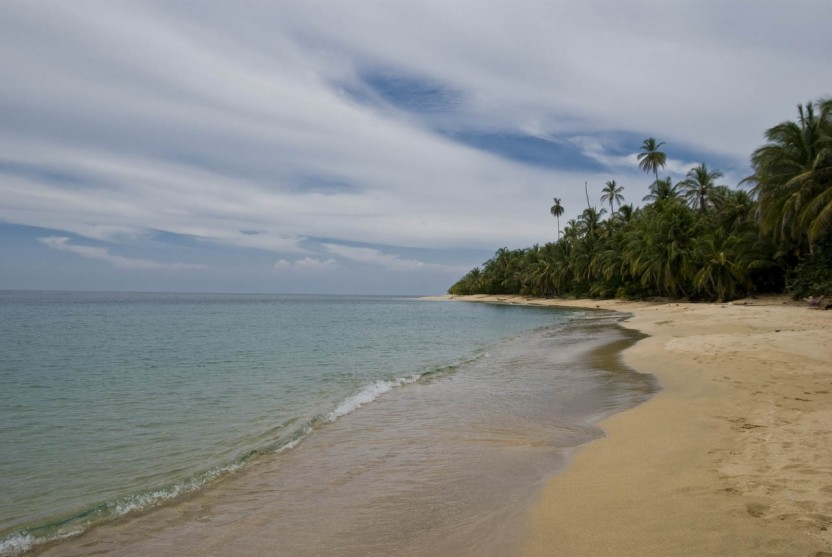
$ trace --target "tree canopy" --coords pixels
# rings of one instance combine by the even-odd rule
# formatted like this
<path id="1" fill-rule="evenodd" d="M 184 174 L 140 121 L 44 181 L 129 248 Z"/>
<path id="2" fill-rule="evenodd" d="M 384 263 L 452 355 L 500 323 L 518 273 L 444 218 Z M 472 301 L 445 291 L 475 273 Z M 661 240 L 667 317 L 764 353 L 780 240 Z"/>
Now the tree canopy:
<path id="1" fill-rule="evenodd" d="M 557 296 L 642 298 L 656 296 L 709 300 L 727 300 L 762 292 L 789 292 L 794 296 L 832 294 L 832 98 L 798 106 L 798 120 L 780 123 L 765 132 L 766 143 L 751 154 L 752 173 L 736 189 L 717 183 L 724 175 L 702 163 L 690 169 L 685 178 L 675 184 L 671 177 L 659 179 L 658 170 L 666 164 L 666 154 L 659 150 L 664 144 L 651 137 L 644 141 L 638 158 L 641 169 L 655 176 L 641 207 L 624 204 L 623 188 L 612 179 L 602 188 L 601 202 L 609 205 L 609 210 L 589 207 L 567 223 L 561 236 L 559 218 L 565 212 L 558 197 L 549 212 L 559 220 L 557 241 L 520 250 L 500 249 L 491 259 L 468 273 L 449 289 L 450 294 L 521 294 L 546 297 Z M 747 183 L 751 186 L 750 192 L 740 188 Z"/>

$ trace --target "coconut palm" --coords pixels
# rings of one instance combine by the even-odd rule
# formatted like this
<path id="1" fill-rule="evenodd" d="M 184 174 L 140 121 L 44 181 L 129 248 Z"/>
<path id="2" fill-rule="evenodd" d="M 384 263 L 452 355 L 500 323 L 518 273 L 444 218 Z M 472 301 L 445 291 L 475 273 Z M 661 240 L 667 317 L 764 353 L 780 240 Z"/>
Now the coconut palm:
<path id="1" fill-rule="evenodd" d="M 708 171 L 706 164 L 703 162 L 688 171 L 686 179 L 679 184 L 683 189 L 683 196 L 691 208 L 697 209 L 701 212 L 705 212 L 708 207 L 713 205 L 713 199 L 715 190 L 718 186 L 715 182 L 724 175 L 719 171 Z"/>
<path id="2" fill-rule="evenodd" d="M 581 231 L 581 227 L 576 219 L 570 219 L 564 228 L 563 233 L 563 238 L 568 242 L 575 242 L 579 238 Z"/>
<path id="3" fill-rule="evenodd" d="M 737 294 L 743 295 L 752 291 L 754 287 L 751 277 L 753 272 L 774 266 L 773 262 L 758 235 L 752 229 L 732 233 L 725 229 L 718 227 L 707 232 L 696 241 L 696 250 L 700 268 L 693 277 L 693 284 L 700 294 L 722 301 L 732 298 Z"/>
<path id="4" fill-rule="evenodd" d="M 752 225 L 753 217 L 754 203 L 749 193 L 743 190 L 728 190 L 726 187 L 726 191 L 721 192 L 716 198 L 718 204 L 717 207 L 720 221 L 724 227 L 734 232 L 739 231 L 741 228 Z"/>
<path id="5" fill-rule="evenodd" d="M 522 250 L 509 250 L 506 246 L 497 250 L 495 257 L 485 264 L 485 271 L 492 279 L 491 294 L 498 294 L 513 293 L 519 283 L 518 277 L 516 273 L 518 266 L 519 260 L 522 256 Z"/>
<path id="6" fill-rule="evenodd" d="M 655 181 L 650 187 L 648 195 L 643 198 L 643 201 L 648 202 L 654 202 L 674 200 L 678 200 L 680 195 L 678 184 L 674 185 L 670 176 L 667 178 Z"/>
<path id="7" fill-rule="evenodd" d="M 637 226 L 631 228 L 626 234 L 623 253 L 624 262 L 628 265 L 630 275 L 634 280 L 638 280 L 647 292 L 669 296 L 678 296 L 687 295 L 689 281 L 695 271 L 691 254 L 691 240 L 695 214 L 681 203 L 659 203 L 650 206 L 644 210 Z"/>
<path id="8" fill-rule="evenodd" d="M 523 263 L 523 284 L 521 293 L 537 296 L 549 296 L 551 291 L 550 284 L 551 269 L 549 262 L 546 258 L 542 249 L 537 244 L 532 248 L 525 251 Z"/>
<path id="9" fill-rule="evenodd" d="M 551 262 L 552 273 L 551 276 L 551 282 L 554 294 L 560 294 L 571 289 L 571 278 L 573 271 L 572 267 L 574 263 L 572 243 L 564 241 L 553 244 L 547 255 Z"/>
<path id="10" fill-rule="evenodd" d="M 666 154 L 658 149 L 665 143 L 663 142 L 657 143 L 656 138 L 650 137 L 645 140 L 641 146 L 642 152 L 638 154 L 639 166 L 646 173 L 653 171 L 658 182 L 658 168 L 663 168 L 666 163 Z"/>
<path id="11" fill-rule="evenodd" d="M 777 291 L 787 286 L 792 295 L 819 294 L 832 287 L 832 98 L 798 106 L 798 119 L 771 128 L 766 135 L 767 143 L 753 153 L 753 175 L 747 179 L 754 186 L 751 194 L 718 184 L 721 174 L 702 164 L 690 169 L 682 183 L 657 176 L 665 161 L 662 144 L 649 137 L 638 160 L 642 169 L 656 178 L 644 200 L 651 202 L 638 209 L 622 204 L 621 188 L 611 179 L 602 191 L 600 208 L 590 206 L 560 230 L 559 217 L 565 213 L 559 197 L 549 211 L 557 219 L 558 241 L 521 250 L 500 249 L 480 268 L 472 270 L 449 289 L 450 293 L 470 293 L 597 296 L 684 296 L 725 300 L 757 291 Z M 609 219 L 601 218 L 608 211 L 614 211 Z"/>
<path id="12" fill-rule="evenodd" d="M 798 122 L 786 121 L 766 131 L 767 144 L 757 149 L 752 155 L 752 165 L 755 172 L 745 180 L 754 184 L 752 192 L 757 199 L 761 230 L 772 235 L 781 242 L 790 242 L 798 246 L 808 246 L 810 254 L 813 250 L 813 244 L 832 229 L 832 99 L 824 99 L 815 104 L 798 105 Z"/>
<path id="13" fill-rule="evenodd" d="M 603 208 L 599 210 L 594 207 L 591 207 L 584 210 L 578 219 L 579 226 L 584 236 L 594 237 L 597 235 L 601 221 L 601 219 L 606 212 Z"/>
<path id="14" fill-rule="evenodd" d="M 617 185 L 615 180 L 611 180 L 607 182 L 602 190 L 603 194 L 600 199 L 601 203 L 609 202 L 610 208 L 610 215 L 614 214 L 614 209 L 613 204 L 615 203 L 620 206 L 624 198 L 621 194 L 623 187 Z"/>
<path id="15" fill-rule="evenodd" d="M 553 198 L 554 203 L 550 209 L 550 212 L 557 220 L 558 238 L 560 238 L 561 232 L 559 224 L 559 217 L 564 214 L 564 209 L 561 203 L 561 198 Z"/>
<path id="16" fill-rule="evenodd" d="M 697 249 L 702 259 L 701 265 L 693 278 L 694 285 L 702 294 L 722 302 L 734 297 L 738 285 L 745 286 L 747 273 L 744 267 L 737 264 L 736 258 L 737 254 L 734 245 L 737 241 L 737 237 L 727 235 L 725 231 L 718 229 L 715 234 L 706 236 L 698 242 Z"/>
<path id="17" fill-rule="evenodd" d="M 475 267 L 462 278 L 449 288 L 448 293 L 455 295 L 467 295 L 480 293 L 484 290 L 483 277 L 482 271 L 479 267 Z"/>
<path id="18" fill-rule="evenodd" d="M 626 224 L 631 222 L 635 212 L 635 210 L 632 204 L 619 206 L 617 213 L 619 219 L 622 223 Z"/>

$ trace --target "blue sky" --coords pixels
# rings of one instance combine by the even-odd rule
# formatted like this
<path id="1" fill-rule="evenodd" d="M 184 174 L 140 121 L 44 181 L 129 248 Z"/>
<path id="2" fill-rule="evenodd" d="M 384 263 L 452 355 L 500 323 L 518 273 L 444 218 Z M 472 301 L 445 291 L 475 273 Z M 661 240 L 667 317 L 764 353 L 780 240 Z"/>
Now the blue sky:
<path id="1" fill-rule="evenodd" d="M 637 167 L 635 153 L 649 135 L 666 142 L 667 174 L 679 179 L 692 165 L 703 161 L 725 173 L 724 183 L 733 186 L 748 173 L 748 157 L 769 126 L 794 117 L 796 103 L 832 95 L 832 40 L 826 28 L 832 12 L 829 0 L 633 1 L 470 0 L 402 2 L 376 0 L 330 1 L 37 1 L 5 1 L 0 35 L 0 288 L 251 292 L 437 294 L 500 247 L 521 248 L 555 239 L 555 221 L 548 212 L 553 197 L 561 197 L 568 221 L 584 209 L 584 181 L 595 204 L 605 181 L 615 178 L 630 203 L 642 200 L 650 181 Z"/>

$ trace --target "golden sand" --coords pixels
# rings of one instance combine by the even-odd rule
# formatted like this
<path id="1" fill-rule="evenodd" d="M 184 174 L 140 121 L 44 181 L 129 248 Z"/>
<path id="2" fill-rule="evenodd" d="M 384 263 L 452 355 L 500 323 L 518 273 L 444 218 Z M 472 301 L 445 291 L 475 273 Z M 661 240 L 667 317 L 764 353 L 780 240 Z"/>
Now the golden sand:
<path id="1" fill-rule="evenodd" d="M 531 512 L 525 556 L 832 556 L 832 311 L 810 310 L 783 297 L 746 300 L 727 304 L 651 303 L 577 300 L 542 300 L 511 296 L 475 296 L 456 299 L 527 304 L 601 308 L 634 313 L 625 325 L 650 335 L 625 352 L 623 361 L 634 369 L 656 375 L 664 389 L 647 403 L 601 422 L 608 436 L 581 449 L 567 470 L 550 480 Z"/>

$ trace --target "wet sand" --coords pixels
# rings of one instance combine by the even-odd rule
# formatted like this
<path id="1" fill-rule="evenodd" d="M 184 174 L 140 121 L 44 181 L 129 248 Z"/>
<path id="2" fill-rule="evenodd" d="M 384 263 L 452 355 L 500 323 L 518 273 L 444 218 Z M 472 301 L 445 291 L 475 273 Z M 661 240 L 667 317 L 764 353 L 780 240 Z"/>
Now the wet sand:
<path id="1" fill-rule="evenodd" d="M 549 481 L 532 510 L 524 556 L 785 556 L 832 556 L 832 311 L 816 311 L 782 297 L 744 300 L 730 304 L 634 303 L 611 301 L 541 300 L 502 296 L 477 298 L 484 301 L 606 308 L 635 314 L 625 325 L 651 335 L 625 351 L 623 360 L 635 370 L 656 375 L 664 389 L 646 403 L 601 422 L 607 436 L 580 449 L 565 471 Z"/>

